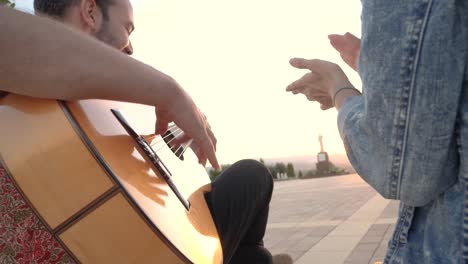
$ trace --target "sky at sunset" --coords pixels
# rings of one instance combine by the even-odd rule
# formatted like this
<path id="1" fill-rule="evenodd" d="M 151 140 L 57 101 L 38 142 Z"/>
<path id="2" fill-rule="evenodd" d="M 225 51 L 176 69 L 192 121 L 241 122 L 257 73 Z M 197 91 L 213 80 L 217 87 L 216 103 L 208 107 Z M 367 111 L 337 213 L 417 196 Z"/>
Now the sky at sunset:
<path id="1" fill-rule="evenodd" d="M 216 0 L 133 0 L 136 29 L 131 38 L 135 50 L 134 57 L 172 76 L 188 91 L 207 117 L 218 140 L 218 159 L 223 165 L 244 158 L 267 158 L 310 155 L 314 157 L 320 150 L 318 135 L 322 133 L 326 152 L 331 153 L 345 153 L 336 125 L 336 110 L 321 111 L 317 103 L 310 102 L 302 95 L 293 95 L 285 92 L 286 86 L 307 72 L 289 67 L 288 60 L 292 57 L 319 58 L 339 63 L 356 86 L 360 87 L 359 77 L 342 62 L 339 56 L 328 43 L 327 35 L 331 33 L 344 33 L 348 31 L 360 37 L 360 1 L 338 0 L 291 0 L 287 1 L 265 0 L 238 0 L 234 1 Z M 16 0 L 17 8 L 32 10 L 32 0 Z"/>

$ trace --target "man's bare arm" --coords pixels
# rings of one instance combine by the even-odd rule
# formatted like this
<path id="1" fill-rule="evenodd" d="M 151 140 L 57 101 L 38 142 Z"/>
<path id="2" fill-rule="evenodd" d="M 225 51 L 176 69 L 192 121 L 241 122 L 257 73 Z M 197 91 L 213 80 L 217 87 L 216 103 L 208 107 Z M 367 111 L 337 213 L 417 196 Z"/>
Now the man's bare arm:
<path id="1" fill-rule="evenodd" d="M 0 48 L 0 89 L 8 92 L 36 97 L 68 100 L 85 99 L 107 99 L 138 103 L 157 106 L 158 126 L 165 128 L 168 122 L 175 122 L 194 142 L 202 151 L 198 154 L 201 163 L 205 163 L 207 158 L 215 168 L 219 167 L 215 154 L 215 147 L 216 141 L 203 115 L 187 93 L 172 78 L 105 45 L 92 38 L 49 19 L 33 16 L 0 6 L 0 27 L 1 31 Z"/>
<path id="2" fill-rule="evenodd" d="M 152 105 L 163 105 L 169 99 L 174 97 L 181 90 L 173 79 L 149 66 L 135 60 L 87 35 L 48 19 L 34 16 L 0 6 L 0 27 L 2 31 L 0 43 L 0 90 L 37 97 L 69 100 L 95 98 L 127 101 Z"/>

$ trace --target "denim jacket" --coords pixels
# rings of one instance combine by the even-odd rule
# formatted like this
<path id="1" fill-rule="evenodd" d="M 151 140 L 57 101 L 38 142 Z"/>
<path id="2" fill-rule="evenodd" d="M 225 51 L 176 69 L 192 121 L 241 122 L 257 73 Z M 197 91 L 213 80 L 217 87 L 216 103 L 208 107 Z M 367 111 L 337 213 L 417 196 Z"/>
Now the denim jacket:
<path id="1" fill-rule="evenodd" d="M 390 242 L 385 263 L 463 263 L 468 251 L 468 208 L 464 203 L 465 178 L 468 178 L 468 111 L 468 73 L 467 69 L 468 27 L 468 1 L 460 0 L 362 0 L 362 41 L 358 67 L 363 86 L 361 96 L 347 99 L 338 114 L 338 125 L 349 159 L 360 176 L 386 198 L 401 201 L 398 223 L 393 238 Z"/>

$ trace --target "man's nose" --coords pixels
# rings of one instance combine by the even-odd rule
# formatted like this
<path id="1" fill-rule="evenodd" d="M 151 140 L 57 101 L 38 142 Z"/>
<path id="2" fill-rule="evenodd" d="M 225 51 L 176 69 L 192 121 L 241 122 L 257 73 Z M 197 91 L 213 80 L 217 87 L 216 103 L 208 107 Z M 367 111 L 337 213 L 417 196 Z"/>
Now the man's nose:
<path id="1" fill-rule="evenodd" d="M 129 42 L 129 43 L 123 50 L 124 53 L 128 55 L 132 55 L 133 53 L 133 48 L 131 42 Z"/>

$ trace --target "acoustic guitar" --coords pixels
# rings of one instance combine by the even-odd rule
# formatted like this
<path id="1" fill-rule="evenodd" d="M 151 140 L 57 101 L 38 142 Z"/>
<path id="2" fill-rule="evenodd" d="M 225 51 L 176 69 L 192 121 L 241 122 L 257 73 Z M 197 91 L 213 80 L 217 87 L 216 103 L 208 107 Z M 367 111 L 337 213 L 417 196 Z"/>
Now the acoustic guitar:
<path id="1" fill-rule="evenodd" d="M 88 100 L 69 102 L 30 98 L 11 94 L 0 100 L 0 120 L 9 126 L 0 126 L 0 161 L 5 165 L 19 190 L 48 229 L 65 248 L 76 262 L 96 264 L 107 263 L 137 264 L 148 263 L 184 263 L 217 264 L 222 263 L 222 250 L 217 232 L 203 194 L 210 191 L 210 180 L 204 168 L 198 164 L 196 156 L 187 143 L 180 146 L 171 145 L 171 141 L 181 133 L 175 126 L 163 136 L 141 136 L 154 134 L 155 115 L 153 107 L 112 101 Z"/>

